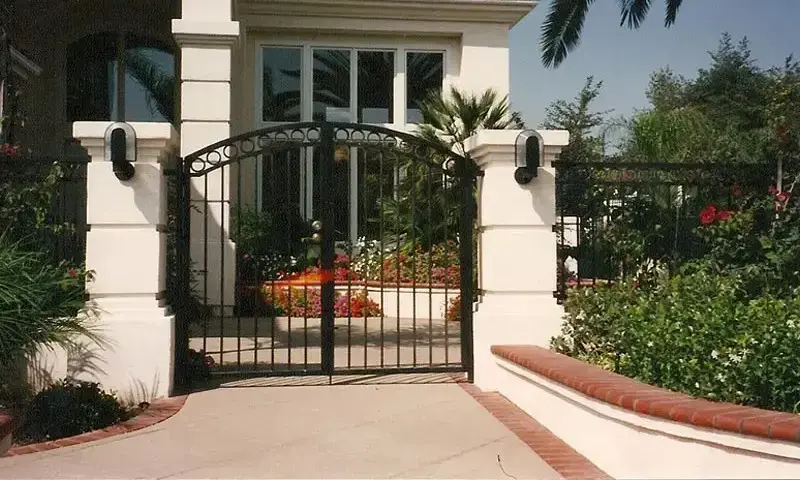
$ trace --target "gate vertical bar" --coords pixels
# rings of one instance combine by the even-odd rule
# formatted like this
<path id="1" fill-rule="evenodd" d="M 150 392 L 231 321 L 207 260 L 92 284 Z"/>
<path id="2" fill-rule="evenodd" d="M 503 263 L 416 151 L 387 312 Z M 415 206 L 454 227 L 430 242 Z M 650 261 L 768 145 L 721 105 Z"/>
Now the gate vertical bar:
<path id="1" fill-rule="evenodd" d="M 333 266 L 335 251 L 334 245 L 335 231 L 333 205 L 331 198 L 334 190 L 332 185 L 334 157 L 334 133 L 333 126 L 329 123 L 323 123 L 320 132 L 320 168 L 319 177 L 321 223 L 322 221 L 321 257 L 320 261 L 322 273 L 321 298 L 321 365 L 323 374 L 332 375 L 334 370 L 334 351 L 335 347 L 334 334 L 334 301 L 335 289 L 333 271 Z"/>
<path id="2" fill-rule="evenodd" d="M 178 204 L 176 210 L 175 253 L 176 263 L 175 267 L 176 291 L 175 348 L 175 361 L 173 379 L 176 391 L 184 391 L 191 387 L 188 357 L 189 351 L 189 310 L 191 299 L 191 287 L 190 224 L 190 182 L 188 172 L 188 166 L 184 165 L 183 159 L 179 157 L 177 161 L 177 166 L 174 174 L 177 175 L 178 197 Z"/>
<path id="3" fill-rule="evenodd" d="M 461 211 L 459 239 L 460 290 L 461 294 L 460 310 L 461 314 L 461 328 L 460 335 L 462 368 L 467 372 L 468 381 L 472 382 L 474 375 L 473 350 L 473 257 L 473 233 L 475 214 L 475 199 L 474 194 L 475 172 L 471 161 L 467 156 L 466 160 L 460 160 L 457 164 L 458 177 L 461 188 Z"/>

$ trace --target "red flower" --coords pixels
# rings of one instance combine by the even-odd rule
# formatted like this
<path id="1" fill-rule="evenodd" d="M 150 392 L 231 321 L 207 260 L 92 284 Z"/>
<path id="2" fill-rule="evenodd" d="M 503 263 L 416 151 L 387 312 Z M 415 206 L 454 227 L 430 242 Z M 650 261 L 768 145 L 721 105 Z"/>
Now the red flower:
<path id="1" fill-rule="evenodd" d="M 74 268 L 70 268 L 67 273 L 68 273 L 68 276 L 72 278 L 76 278 L 78 274 L 77 270 Z"/>
<path id="2" fill-rule="evenodd" d="M 776 200 L 779 202 L 784 203 L 788 202 L 791 198 L 791 193 L 786 191 L 785 191 L 778 193 L 776 196 Z"/>
<path id="3" fill-rule="evenodd" d="M 714 222 L 716 218 L 717 214 L 717 208 L 715 204 L 710 204 L 701 211 L 699 215 L 700 223 L 703 225 L 708 225 Z"/>
<path id="4" fill-rule="evenodd" d="M 770 185 L 768 192 L 773 195 L 777 194 L 778 192 L 777 187 L 773 185 L 771 187 Z"/>
<path id="5" fill-rule="evenodd" d="M 719 211 L 716 216 L 716 220 L 722 221 L 726 221 L 727 220 L 733 216 L 733 212 L 731 211 Z"/>
<path id="6" fill-rule="evenodd" d="M 743 191 L 741 186 L 737 184 L 732 186 L 732 194 L 734 198 L 741 198 L 743 195 Z"/>

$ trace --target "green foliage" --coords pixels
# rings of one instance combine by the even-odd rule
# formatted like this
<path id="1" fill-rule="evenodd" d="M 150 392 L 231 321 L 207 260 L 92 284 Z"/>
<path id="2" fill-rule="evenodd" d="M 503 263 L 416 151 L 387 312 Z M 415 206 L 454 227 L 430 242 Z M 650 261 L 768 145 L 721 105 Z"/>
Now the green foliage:
<path id="1" fill-rule="evenodd" d="M 253 207 L 244 206 L 233 212 L 231 226 L 231 236 L 237 244 L 237 254 L 242 256 L 241 272 L 249 277 L 259 276 L 260 279 L 274 278 L 279 272 L 297 271 L 314 262 L 315 258 L 307 258 L 307 246 L 302 239 L 311 235 L 309 224 L 301 217 L 296 209 L 289 206 L 277 207 L 272 211 L 260 210 Z"/>
<path id="2" fill-rule="evenodd" d="M 579 289 L 571 293 L 566 304 L 567 317 L 560 336 L 553 339 L 552 347 L 556 350 L 650 384 L 700 397 L 792 412 L 800 398 L 800 372 L 795 367 L 794 357 L 800 345 L 800 299 L 765 296 L 748 300 L 739 278 L 711 273 L 699 269 L 689 275 L 658 276 L 649 286 L 628 282 L 591 289 Z"/>
<path id="3" fill-rule="evenodd" d="M 485 129 L 517 129 L 524 128 L 524 124 L 519 113 L 510 110 L 508 96 L 502 97 L 493 89 L 489 89 L 478 95 L 462 91 L 452 86 L 448 95 L 433 91 L 420 105 L 421 119 L 417 134 L 425 140 L 448 149 L 454 148 L 461 156 L 466 156 L 465 141 L 478 132 Z"/>
<path id="4" fill-rule="evenodd" d="M 800 121 L 796 113 L 800 107 L 800 66 L 789 57 L 783 65 L 764 70 L 758 67 L 751 53 L 746 37 L 735 43 L 729 34 L 723 34 L 716 51 L 710 53 L 711 63 L 707 68 L 700 69 L 694 79 L 688 79 L 675 74 L 670 69 L 661 69 L 652 74 L 647 93 L 653 108 L 636 114 L 628 123 L 627 136 L 622 143 L 620 156 L 629 160 L 655 162 L 748 162 L 753 163 L 774 162 L 779 153 L 788 158 L 799 152 L 798 144 Z"/>
<path id="5" fill-rule="evenodd" d="M 724 220 L 718 220 L 698 228 L 696 233 L 704 242 L 705 251 L 704 262 L 716 272 L 723 275 L 734 275 L 741 279 L 742 287 L 750 299 L 763 295 L 790 296 L 800 285 L 800 206 L 790 193 L 774 191 L 774 195 L 740 198 L 730 213 L 730 217 Z"/>
<path id="6" fill-rule="evenodd" d="M 18 440 L 25 442 L 36 442 L 59 439 L 107 427 L 128 419 L 130 414 L 115 396 L 100 389 L 99 384 L 68 379 L 64 379 L 38 393 L 28 406 L 23 424 L 17 434 Z"/>
<path id="7" fill-rule="evenodd" d="M 604 82 L 595 80 L 593 76 L 588 76 L 582 88 L 573 100 L 569 101 L 560 99 L 553 102 L 545 109 L 545 118 L 540 127 L 545 129 L 564 130 L 568 131 L 570 135 L 569 145 L 562 149 L 559 159 L 563 161 L 596 161 L 602 159 L 605 144 L 603 136 L 596 136 L 595 132 L 598 128 L 606 123 L 608 114 L 612 111 L 592 112 L 592 104 L 599 96 Z"/>
<path id="8" fill-rule="evenodd" d="M 26 251 L 17 243 L 13 243 L 3 235 L 0 239 L 0 365 L 11 363 L 19 354 L 30 353 L 39 345 L 54 344 L 69 345 L 76 335 L 82 335 L 91 339 L 97 338 L 92 329 L 92 311 L 87 309 L 84 298 L 85 282 L 91 279 L 91 273 L 80 269 L 51 263 L 44 253 Z"/>
<path id="9" fill-rule="evenodd" d="M 462 182 L 467 181 L 459 170 L 475 168 L 473 164 L 457 165 L 456 160 L 446 154 L 434 153 L 431 158 L 419 158 L 412 153 L 395 152 L 399 157 L 400 181 L 395 191 L 389 192 L 380 200 L 385 232 L 403 240 L 403 244 L 418 243 L 428 248 L 435 244 L 456 239 L 460 229 L 461 213 L 465 206 L 462 200 Z M 423 141 L 439 146 L 444 152 L 453 150 L 467 159 L 465 141 L 480 131 L 486 129 L 506 129 L 523 128 L 523 123 L 519 114 L 510 110 L 507 96 L 501 98 L 496 91 L 489 89 L 479 95 L 463 92 L 453 87 L 447 96 L 435 91 L 420 106 L 422 120 L 416 133 Z M 381 218 L 371 218 L 369 222 L 373 225 L 381 222 Z M 473 197 L 473 211 L 476 211 L 476 201 Z"/>
<path id="10" fill-rule="evenodd" d="M 0 151 L 0 225 L 4 230 L 4 235 L 14 241 L 22 242 L 23 246 L 32 249 L 51 250 L 57 236 L 71 231 L 75 226 L 65 223 L 54 222 L 52 216 L 53 200 L 72 166 L 56 162 L 43 163 L 24 154 L 17 149 L 14 154 Z"/>
<path id="11" fill-rule="evenodd" d="M 569 53 L 577 48 L 580 43 L 584 22 L 590 7 L 594 0 L 551 0 L 550 8 L 541 28 L 542 35 L 540 40 L 541 60 L 546 67 L 558 67 L 566 58 Z M 642 22 L 648 14 L 652 0 L 626 0 L 619 2 L 621 19 L 620 26 L 626 26 L 630 29 L 638 29 Z M 669 27 L 674 23 L 683 0 L 665 0 L 665 27 Z"/>
<path id="12" fill-rule="evenodd" d="M 702 209 L 693 236 L 700 240 L 696 258 L 684 258 L 680 267 L 670 271 L 646 272 L 630 280 L 593 288 L 579 288 L 569 292 L 562 334 L 553 339 L 552 346 L 556 350 L 655 385 L 707 398 L 791 411 L 800 400 L 800 375 L 794 367 L 793 357 L 800 345 L 800 208 L 789 192 L 772 190 L 769 195 L 744 196 L 738 188 L 734 192 L 734 200 L 726 209 L 711 203 Z M 620 222 L 621 230 L 629 234 L 638 230 Z M 625 243 L 621 238 L 609 238 L 610 242 Z M 644 258 L 654 258 L 651 252 Z"/>

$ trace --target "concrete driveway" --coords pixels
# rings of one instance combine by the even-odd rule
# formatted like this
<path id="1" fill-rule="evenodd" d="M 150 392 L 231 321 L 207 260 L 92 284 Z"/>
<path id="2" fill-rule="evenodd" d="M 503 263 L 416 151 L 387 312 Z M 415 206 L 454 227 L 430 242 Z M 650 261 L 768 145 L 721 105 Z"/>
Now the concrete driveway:
<path id="1" fill-rule="evenodd" d="M 411 478 L 556 479 L 561 477 L 505 427 L 456 384 L 358 385 L 224 388 L 193 394 L 179 413 L 166 421 L 146 429 L 96 442 L 39 453 L 0 459 L 0 478 L 16 479 L 205 478 L 221 479 L 238 478 Z"/>

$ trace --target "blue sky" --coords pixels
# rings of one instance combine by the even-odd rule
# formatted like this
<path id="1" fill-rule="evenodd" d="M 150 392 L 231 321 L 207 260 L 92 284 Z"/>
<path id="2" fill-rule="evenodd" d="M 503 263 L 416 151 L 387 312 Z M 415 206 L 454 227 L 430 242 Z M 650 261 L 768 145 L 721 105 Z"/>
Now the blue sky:
<path id="1" fill-rule="evenodd" d="M 647 100 L 644 94 L 651 71 L 667 65 L 680 74 L 693 77 L 698 69 L 709 65 L 708 51 L 715 50 L 722 32 L 728 31 L 736 41 L 746 34 L 753 54 L 761 66 L 781 65 L 786 56 L 794 52 L 800 58 L 800 0 L 685 0 L 675 25 L 669 29 L 663 28 L 664 0 L 654 0 L 650 15 L 638 31 L 619 27 L 619 12 L 617 0 L 596 0 L 586 21 L 581 44 L 558 69 L 546 69 L 541 64 L 538 45 L 541 25 L 549 6 L 549 0 L 542 0 L 539 6 L 515 27 L 510 33 L 511 79 L 511 101 L 514 109 L 520 110 L 529 126 L 536 126 L 542 120 L 545 107 L 552 101 L 559 98 L 571 99 L 576 95 L 589 74 L 605 82 L 602 92 L 596 103 L 596 110 L 614 109 L 614 115 L 630 115 L 635 109 L 647 107 Z"/>

